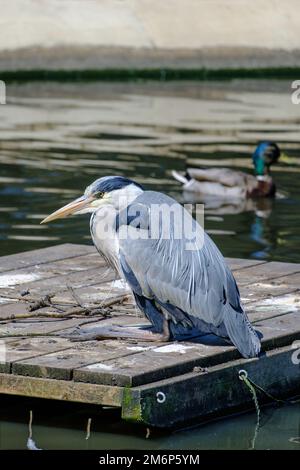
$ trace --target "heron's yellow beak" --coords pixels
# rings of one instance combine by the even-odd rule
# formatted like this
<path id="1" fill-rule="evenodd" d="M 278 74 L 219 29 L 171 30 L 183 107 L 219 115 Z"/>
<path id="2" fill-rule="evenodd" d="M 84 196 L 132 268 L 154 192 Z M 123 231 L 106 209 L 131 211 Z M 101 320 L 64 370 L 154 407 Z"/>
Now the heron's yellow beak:
<path id="1" fill-rule="evenodd" d="M 85 196 L 85 195 L 80 197 L 68 204 L 59 209 L 48 216 L 39 223 L 41 224 L 46 223 L 55 220 L 55 219 L 64 218 L 68 216 L 82 211 L 83 212 L 84 210 L 89 208 L 91 204 L 95 199 L 93 196 Z"/>

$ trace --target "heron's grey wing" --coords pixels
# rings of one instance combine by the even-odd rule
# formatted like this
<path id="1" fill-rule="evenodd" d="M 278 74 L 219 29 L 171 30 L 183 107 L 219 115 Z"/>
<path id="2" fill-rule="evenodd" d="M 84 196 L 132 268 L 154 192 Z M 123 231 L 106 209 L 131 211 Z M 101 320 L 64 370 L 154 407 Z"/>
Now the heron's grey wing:
<path id="1" fill-rule="evenodd" d="M 171 306 L 174 310 L 174 315 L 180 311 L 187 315 L 195 326 L 204 324 L 209 326 L 211 331 L 220 334 L 225 333 L 237 347 L 242 354 L 247 357 L 258 355 L 260 344 L 256 334 L 250 324 L 240 302 L 239 292 L 235 281 L 221 254 L 211 239 L 184 208 L 170 198 L 160 193 L 148 191 L 139 196 L 129 208 L 134 225 L 122 223 L 119 228 L 120 238 L 120 252 L 123 270 L 127 269 L 134 281 L 128 281 L 132 285 L 139 286 L 140 292 L 147 298 L 157 300 L 160 304 Z M 152 208 L 159 206 L 163 209 L 163 217 L 158 220 L 159 229 L 152 227 Z M 194 234 L 194 240 L 188 236 L 178 237 L 178 223 L 184 225 L 187 221 L 192 228 L 190 235 Z M 166 220 L 170 221 L 170 236 L 168 240 L 163 225 Z M 167 217 L 165 212 L 173 209 L 176 213 L 176 217 Z M 153 236 L 153 229 L 156 229 L 156 237 Z M 122 232 L 126 229 L 126 237 Z M 138 217 L 133 217 L 136 212 Z"/>

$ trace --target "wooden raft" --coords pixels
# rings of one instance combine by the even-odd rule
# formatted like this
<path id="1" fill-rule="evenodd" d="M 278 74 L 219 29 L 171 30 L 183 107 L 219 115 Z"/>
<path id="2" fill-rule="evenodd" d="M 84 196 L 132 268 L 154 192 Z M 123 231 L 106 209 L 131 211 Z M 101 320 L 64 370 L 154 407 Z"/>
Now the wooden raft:
<path id="1" fill-rule="evenodd" d="M 237 280 L 243 301 L 250 319 L 262 336 L 263 352 L 259 358 L 247 360 L 241 358 L 236 349 L 212 335 L 204 335 L 187 341 L 157 344 L 127 340 L 114 340 L 74 342 L 65 337 L 79 328 L 92 331 L 93 327 L 106 324 L 139 325 L 147 323 L 135 306 L 126 286 L 119 280 L 92 246 L 65 244 L 0 258 L 0 393 L 120 407 L 123 419 L 156 427 L 167 427 L 183 425 L 195 419 L 203 419 L 253 405 L 250 391 L 239 378 L 239 370 L 245 369 L 253 381 L 277 398 L 299 393 L 300 387 L 300 321 L 300 264 L 234 259 L 227 260 Z M 258 399 L 266 398 L 261 394 Z"/>

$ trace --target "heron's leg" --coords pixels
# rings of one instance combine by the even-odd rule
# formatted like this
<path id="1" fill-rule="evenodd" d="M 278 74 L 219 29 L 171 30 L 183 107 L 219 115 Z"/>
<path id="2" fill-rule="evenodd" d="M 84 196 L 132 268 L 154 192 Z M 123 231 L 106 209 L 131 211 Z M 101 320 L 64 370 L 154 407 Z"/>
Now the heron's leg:
<path id="1" fill-rule="evenodd" d="M 171 336 L 170 327 L 170 323 L 169 325 L 170 320 L 168 318 L 164 317 L 163 324 L 163 329 L 162 333 L 158 333 L 150 331 L 144 333 L 147 333 L 147 338 L 146 335 L 144 341 L 162 342 L 166 342 L 170 341 Z"/>
<path id="2" fill-rule="evenodd" d="M 163 326 L 163 332 L 162 334 L 165 339 L 165 341 L 170 341 L 171 337 L 170 322 L 171 321 L 168 315 L 164 315 Z"/>
<path id="3" fill-rule="evenodd" d="M 106 326 L 91 329 L 89 330 L 79 330 L 67 336 L 69 339 L 76 342 L 81 341 L 101 340 L 106 339 L 131 339 L 143 341 L 160 342 L 166 342 L 170 340 L 170 336 L 169 319 L 164 317 L 163 325 L 163 329 L 162 333 L 157 333 L 147 329 L 136 328 L 113 325 L 105 327 Z"/>
<path id="4" fill-rule="evenodd" d="M 153 342 L 169 342 L 171 337 L 170 322 L 170 317 L 168 312 L 163 307 L 159 310 L 152 308 L 150 318 L 154 332 L 149 328 L 146 329 L 134 327 L 130 327 L 115 325 L 102 326 L 91 328 L 87 330 L 79 329 L 73 333 L 69 334 L 68 337 L 71 341 L 86 341 L 108 339 L 129 339 Z M 159 322 L 156 320 L 153 324 L 153 313 L 158 314 Z"/>
<path id="5" fill-rule="evenodd" d="M 170 325 L 170 321 L 169 319 L 165 319 L 163 325 L 163 333 L 164 341 L 166 342 L 170 341 L 172 336 L 171 334 Z"/>

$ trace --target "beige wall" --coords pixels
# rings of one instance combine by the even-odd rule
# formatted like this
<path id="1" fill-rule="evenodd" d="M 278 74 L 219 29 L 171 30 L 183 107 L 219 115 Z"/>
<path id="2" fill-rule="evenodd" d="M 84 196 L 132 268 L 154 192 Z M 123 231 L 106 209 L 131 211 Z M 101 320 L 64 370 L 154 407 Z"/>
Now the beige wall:
<path id="1" fill-rule="evenodd" d="M 75 45 L 161 48 L 172 49 L 176 48 L 191 49 L 215 46 L 238 46 L 276 48 L 291 50 L 299 48 L 300 40 L 300 0 L 121 0 L 0 0 L 0 50 L 37 46 Z"/>

